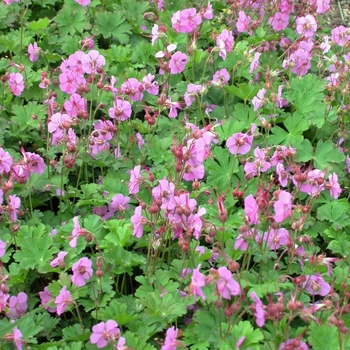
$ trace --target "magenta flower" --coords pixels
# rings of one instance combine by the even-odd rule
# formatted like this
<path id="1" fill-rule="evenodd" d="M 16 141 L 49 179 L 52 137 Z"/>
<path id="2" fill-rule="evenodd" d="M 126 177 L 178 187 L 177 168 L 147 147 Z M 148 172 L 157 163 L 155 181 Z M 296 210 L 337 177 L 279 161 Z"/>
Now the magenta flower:
<path id="1" fill-rule="evenodd" d="M 216 283 L 216 287 L 219 294 L 220 295 L 225 299 L 231 300 L 231 296 L 235 296 L 240 294 L 241 292 L 240 286 L 233 278 L 231 271 L 229 271 L 225 266 L 223 267 L 219 267 L 217 271 L 219 276 L 219 277 Z"/>
<path id="2" fill-rule="evenodd" d="M 45 170 L 46 166 L 44 161 L 42 157 L 37 154 L 29 152 L 23 152 L 24 158 L 25 163 L 27 164 L 30 172 L 33 172 L 38 174 L 42 174 Z"/>
<path id="3" fill-rule="evenodd" d="M 12 164 L 13 164 L 13 160 L 9 153 L 3 150 L 4 149 L 0 147 L 0 174 L 3 175 L 6 173 L 10 172 Z"/>
<path id="4" fill-rule="evenodd" d="M 263 304 L 257 295 L 256 292 L 252 292 L 250 295 L 254 302 L 253 307 L 255 309 L 254 314 L 256 321 L 256 323 L 260 328 L 264 326 L 265 322 L 265 312 L 263 308 Z"/>
<path id="5" fill-rule="evenodd" d="M 23 292 L 20 292 L 17 296 L 13 296 L 10 298 L 8 306 L 9 310 L 6 314 L 7 318 L 15 319 L 19 318 L 24 314 L 28 307 L 27 302 L 27 298 L 28 300 L 27 294 Z"/>
<path id="6" fill-rule="evenodd" d="M 66 308 L 73 304 L 73 299 L 71 298 L 71 294 L 66 288 L 66 286 L 64 286 L 60 291 L 59 295 L 57 296 L 55 300 L 55 304 L 57 305 L 57 315 L 59 316 L 64 312 Z"/>
<path id="7" fill-rule="evenodd" d="M 31 62 L 35 62 L 39 59 L 39 55 L 41 51 L 41 50 L 40 46 L 39 48 L 36 42 L 33 43 L 35 44 L 30 43 L 28 47 L 28 50 L 29 58 Z"/>
<path id="8" fill-rule="evenodd" d="M 119 339 L 120 335 L 120 329 L 118 328 L 118 324 L 116 321 L 112 320 L 108 320 L 107 322 L 101 322 L 98 324 L 93 326 L 92 328 L 92 332 L 93 332 L 90 337 L 90 341 L 92 344 L 96 344 L 97 348 L 102 348 L 106 347 L 109 343 L 113 343 L 117 341 Z"/>
<path id="9" fill-rule="evenodd" d="M 122 84 L 120 90 L 130 98 L 130 100 L 136 101 L 140 101 L 142 100 L 144 95 L 142 91 L 144 90 L 144 88 L 142 84 L 135 78 L 129 78 Z"/>
<path id="10" fill-rule="evenodd" d="M 9 85 L 13 94 L 16 96 L 20 96 L 22 93 L 24 89 L 24 81 L 23 77 L 21 73 L 11 73 L 8 82 Z"/>
<path id="11" fill-rule="evenodd" d="M 239 154 L 243 155 L 248 153 L 250 150 L 252 145 L 253 137 L 245 133 L 246 134 L 244 134 L 240 132 L 233 135 L 227 139 L 226 144 L 226 145 L 229 149 L 230 153 L 235 154 L 233 155 Z"/>
<path id="12" fill-rule="evenodd" d="M 64 102 L 64 107 L 67 113 L 70 117 L 74 117 L 78 115 L 78 113 L 85 111 L 85 100 L 79 94 L 75 93 L 73 93 L 68 100 Z"/>
<path id="13" fill-rule="evenodd" d="M 65 268 L 65 266 L 64 257 L 69 253 L 61 250 L 58 254 L 57 258 L 53 259 L 50 263 L 50 266 L 54 268 L 55 267 L 59 266 L 61 268 Z"/>
<path id="14" fill-rule="evenodd" d="M 81 58 L 82 66 L 84 73 L 89 74 L 93 73 L 97 74 L 99 69 L 100 69 L 105 65 L 106 61 L 104 57 L 105 56 L 100 55 L 98 51 L 96 50 L 92 50 L 87 54 L 86 54 Z"/>
<path id="15" fill-rule="evenodd" d="M 133 236 L 134 234 L 137 238 L 141 238 L 143 234 L 143 224 L 147 223 L 147 221 L 142 215 L 142 208 L 143 207 L 139 206 L 135 208 L 134 214 L 135 215 L 131 216 L 130 220 L 133 224 Z"/>
<path id="16" fill-rule="evenodd" d="M 331 286 L 326 282 L 324 280 L 319 273 L 315 275 L 308 275 L 306 276 L 306 280 L 302 285 L 304 289 L 308 291 L 311 295 L 318 295 L 325 296 L 329 294 L 331 290 Z"/>
<path id="17" fill-rule="evenodd" d="M 10 295 L 8 293 L 4 293 L 1 289 L 1 288 L 0 289 L 0 312 L 2 312 L 7 306 L 7 300 L 9 299 Z M 1 287 L 2 287 L 5 285 L 1 284 L 1 286 L 0 286 Z"/>
<path id="18" fill-rule="evenodd" d="M 0 238 L 0 258 L 4 256 L 6 251 L 6 244 L 7 246 L 6 242 L 3 242 Z"/>
<path id="19" fill-rule="evenodd" d="M 162 346 L 161 350 L 174 350 L 178 349 L 178 347 L 182 345 L 182 342 L 178 340 L 177 339 L 178 333 L 178 329 L 177 329 L 173 326 L 166 331 L 166 335 L 164 343 Z"/>
<path id="20" fill-rule="evenodd" d="M 172 74 L 176 74 L 180 73 L 184 70 L 186 65 L 188 61 L 188 59 L 187 55 L 179 51 L 178 51 L 172 55 L 170 61 L 169 60 L 169 65 L 170 73 Z"/>
<path id="21" fill-rule="evenodd" d="M 205 276 L 199 271 L 200 267 L 200 265 L 195 269 L 194 268 L 193 273 L 191 278 L 190 289 L 190 294 L 192 294 L 196 300 L 197 295 L 198 296 L 200 296 L 204 301 L 206 298 L 201 288 L 205 286 Z"/>
<path id="22" fill-rule="evenodd" d="M 50 312 L 56 312 L 56 308 L 50 307 L 48 305 L 52 300 L 52 295 L 49 291 L 47 287 L 46 288 L 45 286 L 44 291 L 39 292 L 40 300 L 41 298 L 41 303 L 44 308 Z"/>
<path id="23" fill-rule="evenodd" d="M 89 259 L 85 257 L 82 258 L 77 261 L 79 262 L 74 263 L 72 267 L 73 275 L 71 278 L 72 283 L 76 285 L 77 287 L 81 287 L 85 285 L 87 280 L 90 280 L 92 277 L 93 271 L 91 267 L 93 262 Z"/>
<path id="24" fill-rule="evenodd" d="M 287 217 L 291 216 L 292 212 L 292 196 L 289 192 L 283 191 L 281 191 L 278 196 L 278 200 L 273 204 L 275 212 L 274 219 L 274 220 L 279 223 L 284 221 Z"/>

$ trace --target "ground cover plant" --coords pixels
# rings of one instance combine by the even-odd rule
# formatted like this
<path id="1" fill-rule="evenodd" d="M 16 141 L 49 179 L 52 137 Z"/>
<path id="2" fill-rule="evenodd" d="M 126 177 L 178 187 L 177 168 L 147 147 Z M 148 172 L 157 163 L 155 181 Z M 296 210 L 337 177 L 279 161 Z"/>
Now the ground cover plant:
<path id="1" fill-rule="evenodd" d="M 230 349 L 349 349 L 350 274 L 349 135 L 350 29 L 340 26 L 332 28 L 323 26 L 322 15 L 330 9 L 328 0 L 260 0 L 194 1 L 92 0 L 4 0 L 0 5 L 1 104 L 0 131 L 0 349 L 117 349 L 121 350 Z"/>

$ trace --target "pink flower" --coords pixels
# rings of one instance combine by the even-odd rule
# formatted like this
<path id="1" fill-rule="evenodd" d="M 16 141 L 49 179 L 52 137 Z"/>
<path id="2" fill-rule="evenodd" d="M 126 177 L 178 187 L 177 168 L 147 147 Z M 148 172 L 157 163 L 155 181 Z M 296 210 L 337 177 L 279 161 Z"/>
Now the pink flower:
<path id="1" fill-rule="evenodd" d="M 161 350 L 174 350 L 178 349 L 178 347 L 182 345 L 181 341 L 177 340 L 178 333 L 178 329 L 177 329 L 173 326 L 167 330 L 165 340 Z"/>
<path id="2" fill-rule="evenodd" d="M 27 294 L 23 292 L 21 292 L 16 296 L 12 296 L 10 299 L 9 304 L 8 306 L 9 310 L 6 314 L 7 318 L 15 319 L 19 318 L 24 314 L 28 307 L 27 302 L 27 298 L 28 300 Z"/>
<path id="3" fill-rule="evenodd" d="M 152 39 L 151 41 L 153 47 L 155 43 L 159 38 L 160 34 L 159 27 L 157 24 L 154 24 L 152 28 L 152 32 L 151 30 L 152 35 Z"/>
<path id="4" fill-rule="evenodd" d="M 240 132 L 233 135 L 227 139 L 226 144 L 226 145 L 229 149 L 230 153 L 235 154 L 233 155 L 239 154 L 243 155 L 248 153 L 250 150 L 252 145 L 253 137 L 245 133 L 246 134 L 244 134 Z"/>
<path id="5" fill-rule="evenodd" d="M 122 84 L 120 90 L 128 96 L 131 100 L 136 101 L 141 101 L 143 97 L 143 92 L 144 88 L 142 84 L 135 78 L 129 78 Z"/>
<path id="6" fill-rule="evenodd" d="M 327 12 L 330 8 L 330 0 L 317 0 L 317 7 L 316 12 L 319 13 L 323 13 Z"/>
<path id="7" fill-rule="evenodd" d="M 232 32 L 233 31 L 229 31 L 226 29 L 225 28 L 217 38 L 216 40 L 216 44 L 220 49 L 219 56 L 223 58 L 225 60 L 227 53 L 228 53 L 232 50 L 234 43 L 234 38 Z"/>
<path id="8" fill-rule="evenodd" d="M 186 65 L 188 61 L 188 59 L 187 55 L 179 51 L 178 51 L 172 55 L 170 61 L 169 60 L 169 65 L 170 73 L 172 74 L 176 74 L 180 73 L 184 70 Z"/>
<path id="9" fill-rule="evenodd" d="M 264 326 L 265 322 L 265 312 L 263 308 L 263 304 L 257 295 L 256 292 L 252 292 L 250 295 L 250 296 L 253 300 L 255 302 L 253 306 L 255 310 L 254 313 L 254 315 L 256 319 L 256 323 L 260 328 Z"/>
<path id="10" fill-rule="evenodd" d="M 255 198 L 254 198 L 252 194 L 251 194 L 247 196 L 244 201 L 244 209 L 245 213 L 248 218 L 248 221 L 250 225 L 253 224 L 258 224 L 259 222 L 259 210 L 258 205 Z"/>
<path id="11" fill-rule="evenodd" d="M 199 272 L 200 266 L 200 265 L 195 269 L 194 268 L 193 273 L 191 279 L 190 288 L 190 292 L 194 297 L 195 299 L 198 295 L 199 296 L 204 300 L 206 299 L 206 297 L 203 292 L 201 288 L 205 286 L 205 278 L 203 274 Z"/>
<path id="12" fill-rule="evenodd" d="M 22 74 L 18 73 L 11 73 L 8 82 L 9 85 L 13 94 L 16 96 L 20 96 L 22 93 L 24 89 L 24 80 Z"/>
<path id="13" fill-rule="evenodd" d="M 132 109 L 130 102 L 117 98 L 114 102 L 114 107 L 110 108 L 108 113 L 109 115 L 112 119 L 116 119 L 120 121 L 124 121 L 131 117 Z"/>
<path id="14" fill-rule="evenodd" d="M 82 6 L 86 6 L 90 4 L 91 0 L 76 0 L 74 1 Z"/>
<path id="15" fill-rule="evenodd" d="M 240 285 L 233 279 L 231 271 L 228 270 L 227 267 L 223 266 L 224 267 L 219 267 L 217 271 L 219 276 L 219 277 L 216 283 L 216 287 L 219 294 L 220 295 L 225 299 L 231 300 L 231 296 L 235 296 L 240 294 L 241 292 Z"/>
<path id="16" fill-rule="evenodd" d="M 289 21 L 289 16 L 290 15 L 279 12 L 277 12 L 273 16 L 269 18 L 268 22 L 272 27 L 275 31 L 279 31 L 283 30 L 288 27 Z"/>
<path id="17" fill-rule="evenodd" d="M 213 78 L 211 84 L 214 86 L 221 87 L 227 84 L 230 79 L 230 75 L 227 70 L 227 69 L 224 68 L 219 71 L 216 72 L 213 76 Z"/>
<path id="18" fill-rule="evenodd" d="M 343 46 L 348 43 L 350 39 L 350 35 L 347 32 L 347 28 L 341 25 L 335 28 L 331 31 L 331 38 L 333 42 L 340 46 Z"/>
<path id="19" fill-rule="evenodd" d="M 52 295 L 49 291 L 47 287 L 46 288 L 45 286 L 44 291 L 39 292 L 40 300 L 41 298 L 41 303 L 44 308 L 50 312 L 56 312 L 56 308 L 50 307 L 48 305 L 52 300 Z"/>
<path id="20" fill-rule="evenodd" d="M 285 191 L 281 191 L 278 196 L 278 200 L 274 203 L 274 209 L 275 211 L 274 220 L 279 223 L 284 221 L 287 217 L 291 216 L 292 212 L 292 196 L 290 193 Z"/>
<path id="21" fill-rule="evenodd" d="M 203 17 L 206 19 L 211 20 L 213 17 L 213 10 L 212 6 L 210 2 L 208 2 L 207 7 L 204 8 Z"/>
<path id="22" fill-rule="evenodd" d="M 90 337 L 90 341 L 92 344 L 96 344 L 97 348 L 102 348 L 106 347 L 109 343 L 114 343 L 119 339 L 120 335 L 120 329 L 118 328 L 118 324 L 116 321 L 112 320 L 108 320 L 107 322 L 101 322 L 98 324 L 93 326 L 92 328 L 92 332 L 93 332 Z"/>
<path id="23" fill-rule="evenodd" d="M 75 247 L 76 247 L 78 236 L 79 238 L 79 232 L 81 229 L 78 218 L 76 215 L 73 219 L 73 221 L 74 227 L 72 232 L 71 237 L 72 238 L 69 243 L 70 247 L 74 248 Z"/>
<path id="24" fill-rule="evenodd" d="M 66 286 L 64 286 L 60 291 L 59 295 L 57 296 L 55 300 L 55 304 L 57 305 L 57 315 L 59 316 L 64 312 L 66 308 L 73 304 L 73 299 L 71 298 L 71 294 L 66 288 Z"/>
<path id="25" fill-rule="evenodd" d="M 12 221 L 16 221 L 17 219 L 17 215 L 19 211 L 17 210 L 20 206 L 21 205 L 21 201 L 20 198 L 15 195 L 9 195 L 9 202 L 8 207 L 10 215 L 10 217 Z"/>
<path id="26" fill-rule="evenodd" d="M 317 24 L 315 18 L 311 15 L 307 15 L 304 17 L 297 17 L 296 22 L 296 32 L 301 35 L 302 35 L 307 38 L 312 38 L 314 35 L 317 29 Z"/>
<path id="27" fill-rule="evenodd" d="M 11 334 L 6 334 L 4 338 L 2 338 L 6 340 L 7 341 L 13 341 L 17 350 L 22 350 L 22 343 L 23 345 L 22 338 L 22 334 L 20 330 L 16 327 L 13 328 L 13 333 Z"/>
<path id="28" fill-rule="evenodd" d="M 67 113 L 70 117 L 74 117 L 78 115 L 78 113 L 85 111 L 85 100 L 79 94 L 75 93 L 73 93 L 72 95 L 71 93 L 70 99 L 64 102 L 64 107 Z"/>
<path id="29" fill-rule="evenodd" d="M 34 46 L 32 43 L 29 44 L 28 49 L 29 58 L 31 62 L 36 62 L 39 58 L 39 53 L 41 52 L 41 48 L 39 48 L 36 42 L 34 42 Z"/>
<path id="30" fill-rule="evenodd" d="M 286 229 L 282 228 L 278 229 L 279 230 L 270 229 L 270 231 L 265 233 L 263 236 L 263 240 L 267 241 L 267 244 L 270 249 L 271 250 L 275 250 L 279 249 L 283 244 L 284 247 L 287 243 L 289 238 L 289 233 Z"/>
<path id="31" fill-rule="evenodd" d="M 249 25 L 251 22 L 252 21 L 250 16 L 247 16 L 245 12 L 243 11 L 239 11 L 238 15 L 238 19 L 236 24 L 237 30 L 237 31 L 241 33 L 245 32 L 249 32 Z"/>
<path id="32" fill-rule="evenodd" d="M 55 267 L 59 266 L 61 268 L 65 268 L 65 266 L 64 257 L 69 253 L 61 250 L 58 254 L 57 258 L 53 259 L 50 263 L 50 266 L 54 268 Z"/>
<path id="33" fill-rule="evenodd" d="M 6 251 L 6 244 L 7 246 L 6 242 L 3 242 L 0 238 L 0 258 L 4 256 Z"/>
<path id="34" fill-rule="evenodd" d="M 24 162 L 28 165 L 28 169 L 31 173 L 32 172 L 39 174 L 42 174 L 45 170 L 46 166 L 44 161 L 41 156 L 40 156 L 37 154 L 29 152 L 24 152 L 24 149 L 22 153 L 24 157 Z"/>
<path id="35" fill-rule="evenodd" d="M 267 89 L 263 88 L 262 89 L 258 91 L 257 96 L 256 96 L 252 99 L 252 103 L 254 107 L 254 111 L 258 111 L 257 110 L 265 105 L 267 101 L 266 97 L 265 99 L 266 90 Z"/>
<path id="36" fill-rule="evenodd" d="M 128 204 L 130 200 L 130 197 L 125 196 L 121 194 L 118 194 L 112 197 L 112 201 L 109 206 L 109 210 L 113 213 L 118 212 L 125 212 L 125 210 L 129 209 L 129 205 Z"/>
<path id="37" fill-rule="evenodd" d="M 196 13 L 196 9 L 194 8 L 190 8 L 184 10 L 178 11 L 174 13 L 171 19 L 173 29 L 178 32 L 183 33 L 192 33 L 196 28 L 202 21 L 202 20 L 201 16 Z"/>
<path id="38" fill-rule="evenodd" d="M 106 61 L 104 57 L 105 56 L 100 55 L 98 51 L 96 50 L 91 50 L 81 58 L 82 66 L 84 73 L 89 74 L 93 73 L 95 74 L 99 73 L 98 70 L 103 68 L 102 67 L 105 65 Z"/>
<path id="39" fill-rule="evenodd" d="M 347 154 L 346 160 L 346 164 L 348 169 L 348 173 L 350 174 L 350 156 L 348 155 Z M 1 154 L 0 152 L 0 156 L 1 158 Z M 1 163 L 0 161 L 0 165 L 1 167 Z"/>
<path id="40" fill-rule="evenodd" d="M 329 294 L 331 290 L 331 286 L 326 282 L 324 280 L 319 273 L 315 275 L 311 275 L 306 276 L 306 280 L 302 285 L 304 289 L 308 291 L 311 295 L 318 295 L 325 296 Z"/>
<path id="41" fill-rule="evenodd" d="M 143 180 L 142 176 L 141 175 L 141 166 L 139 165 L 134 168 L 134 169 L 130 171 L 130 180 L 128 186 L 130 195 L 131 194 L 137 194 L 139 191 L 139 185 Z"/>
<path id="42" fill-rule="evenodd" d="M 329 178 L 325 185 L 325 188 L 330 190 L 330 195 L 335 199 L 337 199 L 342 191 L 338 182 L 338 177 L 336 173 L 332 173 L 334 174 L 329 175 Z"/>
<path id="43" fill-rule="evenodd" d="M 10 172 L 13 162 L 12 158 L 9 153 L 3 150 L 4 149 L 0 147 L 0 174 L 3 175 L 6 173 Z"/>
<path id="44" fill-rule="evenodd" d="M 309 348 L 305 342 L 300 341 L 299 337 L 295 339 L 289 339 L 285 342 L 281 343 L 279 348 L 278 350 L 296 349 L 301 350 L 308 350 Z"/>
<path id="45" fill-rule="evenodd" d="M 93 271 L 91 267 L 93 262 L 89 259 L 85 257 L 82 258 L 77 261 L 79 262 L 74 263 L 72 267 L 73 275 L 71 278 L 72 283 L 76 285 L 77 287 L 81 287 L 84 286 L 86 281 L 91 279 L 92 277 Z"/>
<path id="46" fill-rule="evenodd" d="M 137 238 L 141 238 L 143 234 L 143 224 L 147 223 L 147 220 L 141 215 L 142 211 L 142 207 L 140 206 L 139 206 L 135 208 L 134 214 L 130 219 L 130 220 L 133 224 L 133 236 L 134 234 Z"/>
<path id="47" fill-rule="evenodd" d="M 254 57 L 250 65 L 250 68 L 249 73 L 252 73 L 258 68 L 259 64 L 259 59 L 261 55 L 261 53 L 259 52 L 255 52 Z"/>

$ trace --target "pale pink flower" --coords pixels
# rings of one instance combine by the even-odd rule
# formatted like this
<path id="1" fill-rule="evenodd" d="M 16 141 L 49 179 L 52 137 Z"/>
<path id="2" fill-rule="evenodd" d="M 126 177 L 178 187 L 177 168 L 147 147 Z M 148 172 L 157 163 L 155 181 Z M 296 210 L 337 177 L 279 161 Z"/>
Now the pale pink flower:
<path id="1" fill-rule="evenodd" d="M 96 50 L 91 50 L 81 58 L 82 66 L 83 69 L 86 74 L 90 74 L 93 73 L 97 74 L 99 69 L 100 69 L 105 65 L 106 61 L 104 57 L 105 56 L 100 55 L 98 51 Z"/>
<path id="2" fill-rule="evenodd" d="M 59 266 L 60 268 L 64 268 L 65 266 L 64 257 L 69 253 L 61 250 L 58 254 L 57 258 L 54 259 L 50 262 L 50 266 L 54 268 L 55 267 Z"/>
<path id="3" fill-rule="evenodd" d="M 91 0 L 76 0 L 74 1 L 83 6 L 86 6 L 90 4 Z"/>
<path id="4" fill-rule="evenodd" d="M 289 15 L 284 13 L 278 12 L 273 15 L 273 16 L 269 18 L 268 22 L 272 27 L 275 31 L 281 31 L 288 27 L 289 21 Z"/>
<path id="5" fill-rule="evenodd" d="M 246 133 L 242 134 L 244 133 L 239 132 L 239 133 L 234 134 L 226 140 L 226 145 L 229 149 L 230 153 L 234 154 L 235 155 L 239 154 L 243 155 L 246 154 L 250 151 L 252 144 L 253 138 L 254 137 L 249 135 Z"/>
<path id="6" fill-rule="evenodd" d="M 49 291 L 47 286 L 46 288 L 45 286 L 44 291 L 39 292 L 39 294 L 42 306 L 47 310 L 50 312 L 56 312 L 56 308 L 50 307 L 48 305 L 52 300 L 52 295 Z"/>
<path id="7" fill-rule="evenodd" d="M 109 343 L 113 343 L 120 338 L 120 329 L 118 328 L 118 324 L 116 321 L 112 320 L 108 320 L 107 322 L 101 322 L 98 324 L 93 326 L 92 329 L 92 333 L 90 337 L 90 341 L 92 344 L 96 344 L 97 348 L 102 348 L 106 347 Z"/>
<path id="8" fill-rule="evenodd" d="M 6 242 L 3 242 L 0 238 L 0 258 L 1 258 L 5 255 L 6 249 L 6 244 L 7 246 Z"/>
<path id="9" fill-rule="evenodd" d="M 178 349 L 182 345 L 181 341 L 177 340 L 178 332 L 178 328 L 177 330 L 174 326 L 166 330 L 166 335 L 164 343 L 162 346 L 161 350 L 174 350 Z"/>
<path id="10" fill-rule="evenodd" d="M 258 205 L 255 198 L 254 198 L 252 194 L 251 194 L 247 196 L 244 201 L 244 210 L 247 217 L 250 225 L 259 223 L 259 210 Z"/>
<path id="11" fill-rule="evenodd" d="M 256 323 L 260 328 L 264 326 L 265 322 L 265 312 L 263 308 L 263 304 L 257 295 L 256 292 L 252 292 L 250 295 L 251 299 L 252 298 L 254 302 L 253 308 L 255 309 L 254 314 L 256 321 Z"/>
<path id="12" fill-rule="evenodd" d="M 2 148 L 0 146 L 0 174 L 3 175 L 6 173 L 10 172 L 12 164 L 13 164 L 13 160 L 10 154 Z"/>
<path id="13" fill-rule="evenodd" d="M 324 280 L 321 275 L 318 273 L 315 275 L 310 275 L 306 276 L 306 281 L 301 285 L 312 295 L 318 295 L 325 296 L 329 294 L 331 290 L 331 286 L 326 282 Z"/>
<path id="14" fill-rule="evenodd" d="M 27 298 L 28 300 L 27 294 L 23 292 L 20 292 L 17 296 L 13 296 L 10 298 L 8 306 L 9 310 L 6 314 L 7 318 L 15 319 L 19 318 L 24 314 L 28 307 L 27 302 Z"/>
<path id="15" fill-rule="evenodd" d="M 279 223 L 284 221 L 287 217 L 291 216 L 292 212 L 292 196 L 289 192 L 285 191 L 281 191 L 278 196 L 278 200 L 273 204 L 275 212 L 274 219 L 274 220 Z"/>
<path id="16" fill-rule="evenodd" d="M 66 286 L 64 286 L 60 291 L 59 295 L 57 296 L 55 300 L 55 304 L 57 305 L 57 315 L 59 316 L 64 312 L 66 308 L 73 304 L 73 300 L 71 296 L 71 294 L 66 288 Z"/>
<path id="17" fill-rule="evenodd" d="M 240 286 L 233 278 L 231 271 L 228 270 L 227 267 L 223 266 L 218 268 L 217 272 L 219 277 L 216 283 L 216 287 L 218 292 L 222 297 L 222 298 L 230 300 L 231 296 L 235 296 L 240 294 L 241 292 Z"/>
<path id="18" fill-rule="evenodd" d="M 10 77 L 9 78 L 8 83 L 11 89 L 12 93 L 16 96 L 20 96 L 22 93 L 24 89 L 24 81 L 23 77 L 21 73 L 10 73 Z"/>
<path id="19" fill-rule="evenodd" d="M 194 297 L 195 299 L 198 295 L 199 296 L 204 300 L 206 299 L 206 297 L 203 292 L 201 288 L 205 286 L 205 278 L 203 274 L 199 271 L 200 267 L 200 265 L 195 269 L 194 268 L 193 273 L 191 278 L 190 289 L 190 295 L 191 293 Z"/>
<path id="20" fill-rule="evenodd" d="M 338 177 L 336 173 L 332 173 L 334 174 L 329 175 L 329 178 L 325 185 L 325 188 L 330 190 L 330 195 L 335 199 L 337 199 L 342 191 L 338 182 Z"/>
<path id="21" fill-rule="evenodd" d="M 39 59 L 39 55 L 41 51 L 41 50 L 40 46 L 39 48 L 36 42 L 33 43 L 35 44 L 30 43 L 28 47 L 28 50 L 29 58 L 31 62 L 35 62 Z"/>
<path id="22" fill-rule="evenodd" d="M 188 61 L 188 59 L 187 55 L 179 51 L 178 51 L 172 55 L 170 61 L 169 60 L 169 65 L 170 73 L 172 74 L 176 74 L 180 73 L 184 70 L 186 65 Z"/>
<path id="23" fill-rule="evenodd" d="M 311 15 L 307 15 L 304 17 L 297 17 L 296 20 L 296 32 L 301 35 L 302 35 L 307 38 L 312 38 L 316 32 L 317 28 L 317 24 L 315 18 Z"/>
<path id="24" fill-rule="evenodd" d="M 90 280 L 92 277 L 93 271 L 91 267 L 93 262 L 89 259 L 85 257 L 82 258 L 77 261 L 79 262 L 74 263 L 72 267 L 73 275 L 71 278 L 72 283 L 79 287 L 81 287 L 85 285 L 87 280 Z"/>
<path id="25" fill-rule="evenodd" d="M 135 208 L 134 214 L 135 215 L 131 216 L 130 220 L 133 224 L 133 236 L 134 234 L 137 238 L 141 238 L 143 234 L 143 224 L 147 223 L 147 221 L 142 215 L 142 208 L 143 207 L 139 206 Z"/>

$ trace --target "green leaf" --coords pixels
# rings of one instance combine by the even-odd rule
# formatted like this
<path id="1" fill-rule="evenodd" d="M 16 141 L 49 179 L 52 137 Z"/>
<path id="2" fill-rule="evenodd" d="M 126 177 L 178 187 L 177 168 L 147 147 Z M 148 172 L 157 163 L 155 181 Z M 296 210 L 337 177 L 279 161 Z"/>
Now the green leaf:
<path id="1" fill-rule="evenodd" d="M 340 217 L 344 214 L 348 214 L 350 211 L 350 205 L 347 199 L 343 198 L 336 201 L 328 202 L 325 204 L 317 208 L 317 219 L 322 221 L 327 220 L 331 222 L 337 222 Z M 349 223 L 350 225 L 350 220 Z"/>
<path id="2" fill-rule="evenodd" d="M 224 191 L 228 188 L 229 184 L 232 174 L 238 172 L 239 168 L 238 166 L 238 162 L 228 149 L 217 146 L 213 149 L 212 153 L 214 157 L 207 160 L 205 164 L 208 176 L 207 181 L 220 192 Z"/>
<path id="3" fill-rule="evenodd" d="M 236 96 L 244 100 L 252 99 L 256 95 L 259 90 L 259 86 L 246 83 L 241 83 L 236 86 L 230 85 L 232 86 L 224 86 L 224 89 L 230 94 L 234 96 Z"/>
<path id="4" fill-rule="evenodd" d="M 303 136 L 303 132 L 308 129 L 309 125 L 308 121 L 305 118 L 301 113 L 295 112 L 293 116 L 289 116 L 284 120 L 283 124 L 287 130 L 285 130 L 278 126 L 273 127 L 271 131 L 273 135 L 269 136 L 269 144 L 273 145 L 280 144 L 289 145 L 294 147 L 302 142 L 304 138 Z"/>
<path id="5" fill-rule="evenodd" d="M 124 247 L 132 235 L 132 232 L 131 225 L 125 223 L 125 220 L 110 220 L 106 222 L 104 226 L 110 231 L 110 233 L 106 235 L 104 239 L 109 242 L 115 244 L 113 245 Z M 107 247 L 108 245 L 110 243 L 107 243 Z M 102 245 L 100 246 L 103 246 L 103 242 Z"/>
<path id="6" fill-rule="evenodd" d="M 91 28 L 91 24 L 86 20 L 86 9 L 82 7 L 73 7 L 69 5 L 65 5 L 58 13 L 54 20 L 57 24 L 59 28 L 60 37 L 64 37 L 69 34 L 73 35 L 77 33 L 81 34 L 84 30 L 88 30 Z"/>
<path id="7" fill-rule="evenodd" d="M 309 333 L 308 342 L 312 344 L 312 349 L 317 350 L 340 350 L 339 343 L 338 332 L 337 328 L 333 324 L 333 326 L 319 325 L 315 323 L 311 323 L 309 327 Z"/>
<path id="8" fill-rule="evenodd" d="M 316 168 L 323 170 L 327 168 L 327 170 L 331 171 L 333 167 L 331 166 L 335 163 L 340 163 L 345 161 L 345 155 L 329 140 L 324 142 L 320 140 L 317 144 L 315 154 L 314 160 Z"/>
<path id="9" fill-rule="evenodd" d="M 308 139 L 304 139 L 300 144 L 295 146 L 297 151 L 296 156 L 296 160 L 297 158 L 298 162 L 306 162 L 312 159 L 313 159 L 314 155 L 313 147 L 312 147 L 311 143 Z"/>
<path id="10" fill-rule="evenodd" d="M 14 116 L 11 121 L 14 125 L 12 126 L 17 129 L 18 133 L 18 127 L 20 131 L 36 129 L 40 129 L 39 128 L 40 121 L 45 121 L 45 116 L 43 110 L 43 106 L 39 105 L 35 102 L 30 101 L 26 105 L 22 105 L 14 104 L 12 107 L 12 112 Z"/>
<path id="11" fill-rule="evenodd" d="M 37 227 L 22 226 L 18 232 L 16 238 L 17 245 L 22 249 L 16 251 L 14 255 L 14 259 L 18 262 L 22 269 L 37 269 L 39 273 L 44 273 L 47 271 L 46 268 L 52 258 L 54 253 L 57 252 L 57 248 L 52 248 L 52 238 L 46 231 L 45 226 L 41 224 Z"/>
<path id="12" fill-rule="evenodd" d="M 122 44 L 127 44 L 128 42 L 132 27 L 127 23 L 124 17 L 120 11 L 116 11 L 112 12 L 100 12 L 96 14 L 96 19 L 95 26 L 99 32 L 104 38 L 108 38 L 112 37 Z"/>
<path id="13" fill-rule="evenodd" d="M 46 30 L 50 23 L 50 20 L 46 17 L 42 18 L 41 18 L 37 21 L 33 21 L 28 24 L 27 25 L 29 29 L 37 34 L 43 33 Z"/>
<path id="14" fill-rule="evenodd" d="M 258 329 L 254 329 L 249 321 L 241 321 L 236 325 L 234 326 L 231 332 L 232 335 L 234 335 L 236 341 L 238 341 L 240 337 L 245 337 L 245 339 L 243 343 L 240 347 L 240 349 L 247 349 L 258 343 L 264 339 L 262 332 Z"/>

